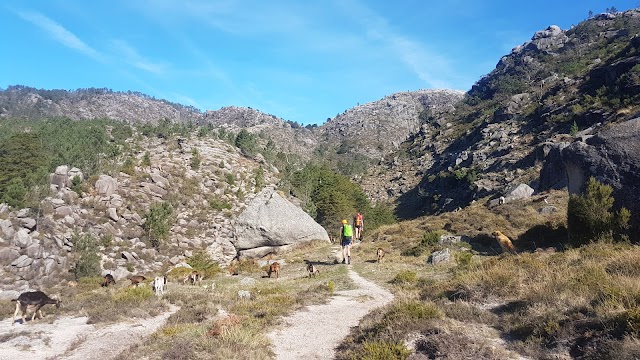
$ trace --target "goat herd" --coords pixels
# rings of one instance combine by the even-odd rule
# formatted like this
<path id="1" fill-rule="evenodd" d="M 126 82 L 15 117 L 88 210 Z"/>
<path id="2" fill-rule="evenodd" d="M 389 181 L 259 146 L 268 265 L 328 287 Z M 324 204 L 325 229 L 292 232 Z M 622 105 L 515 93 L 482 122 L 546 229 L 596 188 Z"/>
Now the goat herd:
<path id="1" fill-rule="evenodd" d="M 36 313 L 41 318 L 45 317 L 41 308 L 48 304 L 52 304 L 59 308 L 62 300 L 51 298 L 41 291 L 32 291 L 22 293 L 18 298 L 10 301 L 16 302 L 16 307 L 11 324 L 15 326 L 15 318 L 20 311 L 23 325 L 26 321 L 26 315 L 29 307 L 33 307 L 34 311 L 31 317 L 31 321 L 35 320 Z M 165 293 L 167 281 L 167 275 L 155 277 L 151 285 L 154 293 L 159 296 Z M 197 271 L 191 271 L 183 280 L 183 284 L 189 283 L 193 285 L 199 283 L 202 279 L 202 275 Z M 146 276 L 138 275 L 127 278 L 131 282 L 130 287 L 136 287 L 147 279 Z M 102 287 L 108 287 L 116 284 L 116 279 L 110 274 L 103 276 Z"/>
<path id="2" fill-rule="evenodd" d="M 52 304 L 59 308 L 61 300 L 51 298 L 41 291 L 32 291 L 23 293 L 16 299 L 11 301 L 16 301 L 16 309 L 13 316 L 12 325 L 15 325 L 15 318 L 20 310 L 22 313 L 22 324 L 25 324 L 26 314 L 29 306 L 35 308 L 30 321 L 33 321 L 37 313 L 40 318 L 44 318 L 41 308 L 48 304 Z M 151 284 L 152 289 L 157 296 L 164 295 L 167 284 L 167 275 L 155 277 Z M 202 279 L 202 274 L 197 271 L 191 271 L 183 280 L 183 284 L 189 283 L 193 285 L 199 284 Z M 273 274 L 278 279 L 281 265 L 277 262 L 271 263 L 267 272 L 270 279 Z M 130 287 L 138 287 L 139 284 L 148 279 L 140 274 L 127 278 L 131 282 Z M 108 287 L 116 284 L 116 279 L 110 274 L 103 276 L 102 287 Z M 307 270 L 309 277 L 319 275 L 319 271 L 312 263 L 308 263 Z M 377 254 L 378 262 L 382 261 L 385 253 L 382 248 L 377 248 Z"/>

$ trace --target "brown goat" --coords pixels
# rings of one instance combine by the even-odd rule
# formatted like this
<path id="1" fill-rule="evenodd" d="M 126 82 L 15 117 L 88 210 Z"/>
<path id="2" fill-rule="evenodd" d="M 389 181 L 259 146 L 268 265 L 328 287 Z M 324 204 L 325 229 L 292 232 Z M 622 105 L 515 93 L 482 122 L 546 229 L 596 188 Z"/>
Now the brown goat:
<path id="1" fill-rule="evenodd" d="M 11 301 L 16 301 L 16 309 L 13 316 L 12 325 L 15 325 L 15 318 L 19 311 L 23 312 L 22 313 L 22 324 L 24 324 L 26 320 L 26 316 L 27 310 L 29 306 L 35 306 L 35 308 L 31 320 L 32 321 L 34 320 L 37 312 L 41 318 L 45 317 L 41 310 L 42 307 L 48 304 L 54 304 L 59 309 L 61 301 L 56 299 L 53 299 L 49 297 L 41 291 L 34 291 L 32 292 L 27 292 L 23 293 L 16 299 Z"/>
<path id="2" fill-rule="evenodd" d="M 279 278 L 280 264 L 281 263 L 275 262 L 270 265 L 268 273 L 268 277 L 271 278 L 272 273 L 276 273 L 275 274 L 277 280 Z"/>
<path id="3" fill-rule="evenodd" d="M 141 275 L 136 275 L 128 278 L 131 282 L 131 285 L 129 286 L 134 286 L 136 287 L 147 278 Z"/>
<path id="4" fill-rule="evenodd" d="M 200 282 L 202 280 L 202 276 L 199 272 L 194 270 L 190 273 L 184 278 L 183 283 L 184 284 L 188 282 L 193 285 Z"/>
<path id="5" fill-rule="evenodd" d="M 377 261 L 378 263 L 382 262 L 383 259 L 385 255 L 385 253 L 384 249 L 380 248 L 378 248 L 377 251 Z"/>

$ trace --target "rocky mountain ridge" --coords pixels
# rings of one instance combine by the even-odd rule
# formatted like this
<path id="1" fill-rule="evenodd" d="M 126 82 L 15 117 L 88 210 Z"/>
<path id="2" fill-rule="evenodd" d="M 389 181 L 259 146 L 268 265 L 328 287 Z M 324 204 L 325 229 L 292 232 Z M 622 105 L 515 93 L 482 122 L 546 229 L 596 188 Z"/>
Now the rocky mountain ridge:
<path id="1" fill-rule="evenodd" d="M 538 191 L 545 191 L 563 179 L 565 186 L 567 174 L 562 167 L 546 167 L 545 176 L 541 180 L 541 172 L 552 147 L 563 147 L 572 142 L 584 141 L 616 123 L 623 123 L 640 116 L 640 98 L 637 91 L 640 81 L 640 10 L 630 10 L 625 12 L 600 14 L 568 30 L 553 26 L 535 33 L 531 40 L 513 49 L 511 53 L 503 57 L 491 73 L 479 80 L 456 107 L 455 113 L 442 113 L 435 122 L 428 121 L 391 156 L 379 165 L 371 167 L 361 183 L 373 198 L 380 201 L 397 201 L 400 216 L 409 218 L 425 214 L 454 210 L 480 198 L 505 196 L 520 184 L 526 184 Z M 603 176 L 586 168 L 584 176 Z M 555 181 L 550 181 L 549 172 L 555 173 Z M 617 188 L 633 185 L 613 183 Z"/>

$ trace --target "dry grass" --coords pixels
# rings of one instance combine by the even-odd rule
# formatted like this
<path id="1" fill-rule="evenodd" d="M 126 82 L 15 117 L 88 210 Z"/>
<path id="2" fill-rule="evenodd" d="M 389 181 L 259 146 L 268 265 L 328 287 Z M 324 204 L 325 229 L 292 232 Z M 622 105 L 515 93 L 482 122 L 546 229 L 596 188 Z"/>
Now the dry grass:
<path id="1" fill-rule="evenodd" d="M 167 323 L 144 343 L 133 347 L 126 352 L 126 358 L 136 357 L 154 359 L 271 359 L 273 355 L 265 330 L 278 325 L 283 317 L 307 305 L 325 302 L 332 295 L 328 283 L 333 282 L 334 291 L 353 288 L 344 265 L 334 265 L 333 260 L 337 246 L 325 243 L 313 243 L 287 254 L 279 279 L 268 278 L 256 261 L 243 261 L 236 264 L 233 272 L 240 275 L 220 274 L 213 278 L 204 280 L 202 286 L 171 284 L 164 300 L 179 306 L 179 310 L 168 318 Z M 320 274 L 313 278 L 307 278 L 306 265 L 312 261 L 320 270 Z M 250 294 L 249 298 L 240 298 L 238 293 L 245 291 Z"/>
<path id="2" fill-rule="evenodd" d="M 640 357 L 640 280 L 640 247 L 624 244 L 598 243 L 575 249 L 565 249 L 561 243 L 565 239 L 566 195 L 561 192 L 545 193 L 546 203 L 540 198 L 529 201 L 514 202 L 489 210 L 482 201 L 460 211 L 384 227 L 373 233 L 354 251 L 367 255 L 368 259 L 354 266 L 362 275 L 390 289 L 396 296 L 396 300 L 381 312 L 368 315 L 340 346 L 339 359 L 362 358 L 367 352 L 364 345 L 373 343 L 394 344 L 419 335 L 411 346 L 425 357 L 494 359 L 512 357 L 514 351 L 531 358 L 548 359 L 566 356 L 587 359 L 631 359 Z M 452 262 L 434 266 L 425 263 L 430 251 L 439 247 L 432 247 L 418 256 L 402 256 L 404 250 L 418 247 L 425 232 L 443 230 L 451 234 L 466 236 L 472 249 L 452 245 Z M 443 314 L 426 320 L 410 321 L 397 314 L 402 305 L 416 302 L 436 308 L 434 313 Z M 488 234 L 498 228 L 508 234 L 521 251 L 519 255 L 499 255 L 499 246 Z M 385 262 L 378 264 L 373 260 L 378 246 L 386 250 Z M 554 246 L 556 253 L 533 253 L 534 248 Z M 556 206 L 557 212 L 545 215 L 538 211 L 542 206 Z M 481 329 L 491 329 L 495 334 L 483 339 L 476 338 Z M 405 307 L 403 312 L 412 313 Z"/>

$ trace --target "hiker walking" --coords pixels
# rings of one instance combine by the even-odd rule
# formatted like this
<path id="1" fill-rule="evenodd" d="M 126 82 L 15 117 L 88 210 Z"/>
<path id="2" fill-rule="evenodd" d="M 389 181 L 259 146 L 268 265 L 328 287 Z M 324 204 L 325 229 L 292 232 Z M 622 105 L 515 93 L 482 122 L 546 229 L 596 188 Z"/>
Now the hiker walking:
<path id="1" fill-rule="evenodd" d="M 351 258 L 350 252 L 352 243 L 353 229 L 345 218 L 342 222 L 341 233 L 340 231 L 341 237 L 341 243 L 343 259 L 342 262 L 344 265 L 345 263 L 350 264 Z"/>
<path id="2" fill-rule="evenodd" d="M 355 235 L 354 239 L 358 241 L 361 241 L 363 228 L 363 215 L 359 212 L 358 211 L 354 218 L 353 224 L 354 224 Z"/>

